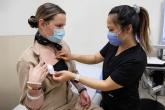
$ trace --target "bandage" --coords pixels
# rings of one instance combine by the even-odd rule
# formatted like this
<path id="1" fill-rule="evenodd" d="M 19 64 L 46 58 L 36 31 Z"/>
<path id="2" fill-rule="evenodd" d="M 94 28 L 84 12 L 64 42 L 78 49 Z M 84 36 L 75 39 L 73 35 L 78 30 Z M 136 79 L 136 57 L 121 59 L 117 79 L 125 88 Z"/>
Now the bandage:
<path id="1" fill-rule="evenodd" d="M 47 66 L 49 74 L 55 74 L 55 72 L 53 66 L 50 64 L 47 65 Z"/>

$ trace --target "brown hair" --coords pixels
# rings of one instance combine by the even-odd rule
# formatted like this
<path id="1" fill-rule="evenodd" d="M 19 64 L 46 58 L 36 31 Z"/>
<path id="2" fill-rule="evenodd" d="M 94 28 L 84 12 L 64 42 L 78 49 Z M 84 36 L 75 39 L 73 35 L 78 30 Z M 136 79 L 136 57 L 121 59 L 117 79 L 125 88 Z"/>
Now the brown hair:
<path id="1" fill-rule="evenodd" d="M 50 3 L 46 3 L 40 6 L 39 7 L 37 10 L 36 15 L 35 16 L 31 16 L 28 20 L 29 25 L 33 28 L 38 28 L 38 23 L 39 19 L 44 19 L 45 21 L 49 21 L 53 19 L 53 16 L 61 13 L 64 14 L 66 14 L 64 10 L 62 9 L 57 5 Z"/>
<path id="2" fill-rule="evenodd" d="M 135 36 L 136 34 L 138 38 L 140 42 L 140 43 L 145 51 L 148 53 L 152 52 L 151 51 L 151 47 L 149 43 L 149 34 L 150 30 L 149 25 L 149 15 L 147 11 L 142 7 L 137 7 L 139 6 L 133 7 L 126 5 L 121 5 L 113 8 L 112 9 L 109 13 L 109 15 L 112 14 L 116 14 L 115 19 L 113 19 L 115 23 L 119 24 L 121 27 L 123 29 L 129 25 L 131 24 L 133 29 L 133 33 Z"/>

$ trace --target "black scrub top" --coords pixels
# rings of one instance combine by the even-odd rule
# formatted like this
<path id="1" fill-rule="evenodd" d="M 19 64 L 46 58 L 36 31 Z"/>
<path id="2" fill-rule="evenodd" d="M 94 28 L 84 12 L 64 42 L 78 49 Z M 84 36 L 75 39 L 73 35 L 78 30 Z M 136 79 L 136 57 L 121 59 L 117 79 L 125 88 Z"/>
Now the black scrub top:
<path id="1" fill-rule="evenodd" d="M 142 48 L 139 44 L 124 51 L 118 55 L 116 57 L 115 55 L 117 51 L 118 47 L 114 46 L 109 43 L 107 43 L 100 52 L 100 53 L 104 58 L 102 74 L 103 72 L 103 78 L 104 80 L 108 78 L 110 76 L 112 80 L 123 87 L 119 89 L 111 91 L 102 92 L 103 99 L 101 103 L 101 105 L 104 109 L 105 110 L 138 110 L 139 104 L 140 102 L 139 95 L 138 91 L 139 81 L 144 71 L 147 64 L 147 58 L 146 54 Z"/>

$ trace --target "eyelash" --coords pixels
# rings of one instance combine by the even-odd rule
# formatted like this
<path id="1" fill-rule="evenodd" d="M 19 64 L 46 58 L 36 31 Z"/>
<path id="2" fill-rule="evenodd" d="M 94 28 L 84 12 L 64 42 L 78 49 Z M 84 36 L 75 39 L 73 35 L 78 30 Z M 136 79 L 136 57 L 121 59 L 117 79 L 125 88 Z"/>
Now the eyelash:
<path id="1" fill-rule="evenodd" d="M 57 27 L 63 27 L 63 25 L 54 25 Z"/>
<path id="2" fill-rule="evenodd" d="M 112 28 L 108 27 L 108 31 L 112 32 L 114 30 Z"/>

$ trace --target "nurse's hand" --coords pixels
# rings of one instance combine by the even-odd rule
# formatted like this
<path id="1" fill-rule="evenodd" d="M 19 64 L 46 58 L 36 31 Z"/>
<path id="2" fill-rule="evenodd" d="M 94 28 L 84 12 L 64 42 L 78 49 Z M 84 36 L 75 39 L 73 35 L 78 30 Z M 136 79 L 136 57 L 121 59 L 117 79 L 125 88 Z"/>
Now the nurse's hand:
<path id="1" fill-rule="evenodd" d="M 85 90 L 81 92 L 80 95 L 80 105 L 83 107 L 88 108 L 90 106 L 91 102 L 90 96 L 88 94 L 86 90 Z"/>
<path id="2" fill-rule="evenodd" d="M 65 50 L 62 50 L 56 53 L 56 55 L 57 58 L 63 59 L 69 61 L 67 60 L 72 60 L 72 56 L 70 52 Z"/>
<path id="3" fill-rule="evenodd" d="M 53 79 L 56 81 L 61 82 L 65 82 L 69 80 L 73 80 L 76 74 L 73 73 L 69 71 L 60 71 L 56 72 L 53 76 Z"/>

